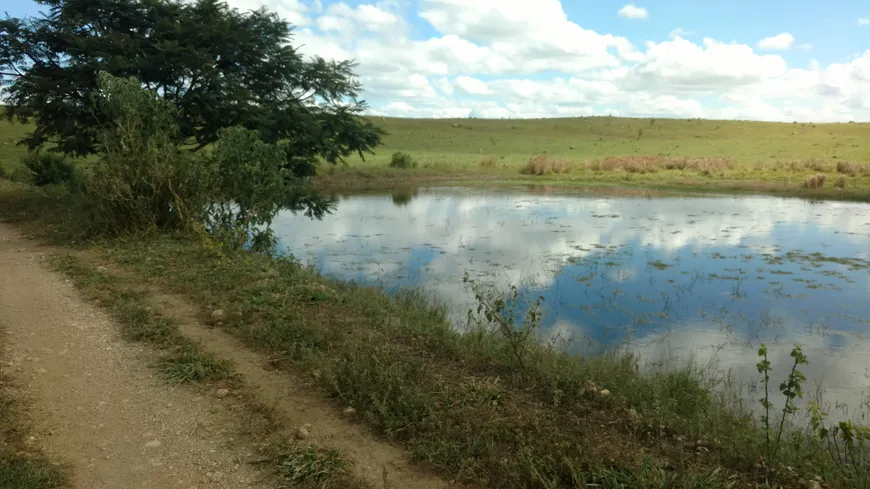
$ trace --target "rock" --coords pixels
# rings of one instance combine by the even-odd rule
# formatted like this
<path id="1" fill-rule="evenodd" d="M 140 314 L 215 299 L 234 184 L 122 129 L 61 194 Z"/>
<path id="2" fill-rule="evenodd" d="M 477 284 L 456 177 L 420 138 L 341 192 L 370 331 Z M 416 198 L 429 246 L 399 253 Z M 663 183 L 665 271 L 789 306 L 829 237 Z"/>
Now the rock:
<path id="1" fill-rule="evenodd" d="M 157 448 L 161 446 L 162 442 L 156 439 L 145 443 L 145 447 L 148 448 Z"/>
<path id="2" fill-rule="evenodd" d="M 821 483 L 818 480 L 814 479 L 809 481 L 808 481 L 804 487 L 807 489 L 822 489 Z"/>
<path id="3" fill-rule="evenodd" d="M 356 410 L 352 407 L 347 407 L 341 412 L 347 417 L 351 417 L 355 415 L 356 414 Z"/>
<path id="4" fill-rule="evenodd" d="M 221 309 L 215 309 L 211 314 L 211 319 L 214 321 L 221 321 L 224 319 L 225 315 L 225 311 Z"/>
<path id="5" fill-rule="evenodd" d="M 222 389 L 217 389 L 215 392 L 215 396 L 218 398 L 224 398 L 228 396 L 230 392 L 229 390 L 225 388 L 220 388 Z"/>
<path id="6" fill-rule="evenodd" d="M 311 425 L 305 425 L 298 428 L 295 433 L 295 437 L 300 440 L 307 440 L 310 436 L 308 429 Z"/>
<path id="7" fill-rule="evenodd" d="M 603 389 L 599 391 L 599 393 L 600 395 L 606 397 L 610 395 L 611 394 L 609 390 L 607 389 Z"/>

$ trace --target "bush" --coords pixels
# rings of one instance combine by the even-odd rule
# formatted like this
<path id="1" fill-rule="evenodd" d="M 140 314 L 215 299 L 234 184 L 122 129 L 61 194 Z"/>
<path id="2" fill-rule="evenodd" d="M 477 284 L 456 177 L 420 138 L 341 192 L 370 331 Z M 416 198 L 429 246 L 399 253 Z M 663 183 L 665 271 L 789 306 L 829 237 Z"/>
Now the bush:
<path id="1" fill-rule="evenodd" d="M 572 161 L 551 158 L 545 155 L 540 155 L 531 158 L 523 168 L 521 168 L 520 173 L 530 175 L 543 175 L 555 173 L 568 173 L 573 170 L 574 165 Z"/>
<path id="2" fill-rule="evenodd" d="M 496 168 L 500 165 L 498 159 L 494 156 L 489 156 L 479 161 L 479 166 L 482 168 Z"/>
<path id="3" fill-rule="evenodd" d="M 74 164 L 69 158 L 62 154 L 53 152 L 45 152 L 33 151 L 22 157 L 22 163 L 27 170 L 32 183 L 38 186 L 61 184 L 71 185 L 74 181 L 76 176 L 76 170 Z"/>
<path id="4" fill-rule="evenodd" d="M 803 185 L 804 188 L 812 189 L 819 188 L 823 187 L 826 180 L 826 175 L 822 174 L 817 174 L 805 178 Z"/>
<path id="5" fill-rule="evenodd" d="M 835 187 L 840 189 L 844 189 L 846 186 L 846 180 L 845 176 L 841 175 L 839 175 L 834 184 Z"/>
<path id="6" fill-rule="evenodd" d="M 395 168 L 406 169 L 410 168 L 414 168 L 418 165 L 410 154 L 403 152 L 394 152 L 391 158 L 390 167 Z"/>
<path id="7" fill-rule="evenodd" d="M 90 234 L 146 233 L 160 229 L 184 229 L 195 231 L 209 243 L 233 249 L 249 246 L 260 251 L 268 250 L 274 242 L 270 227 L 272 218 L 282 209 L 294 211 L 305 209 L 308 216 L 319 217 L 330 210 L 331 200 L 311 195 L 306 181 L 296 176 L 286 167 L 289 151 L 285 144 L 269 144 L 261 141 L 257 132 L 239 127 L 221 129 L 212 154 L 193 154 L 180 148 L 173 106 L 153 92 L 141 88 L 138 80 L 117 78 L 102 72 L 98 81 L 105 96 L 97 102 L 97 107 L 112 123 L 101 129 L 101 158 L 82 186 L 82 193 L 94 227 Z"/>

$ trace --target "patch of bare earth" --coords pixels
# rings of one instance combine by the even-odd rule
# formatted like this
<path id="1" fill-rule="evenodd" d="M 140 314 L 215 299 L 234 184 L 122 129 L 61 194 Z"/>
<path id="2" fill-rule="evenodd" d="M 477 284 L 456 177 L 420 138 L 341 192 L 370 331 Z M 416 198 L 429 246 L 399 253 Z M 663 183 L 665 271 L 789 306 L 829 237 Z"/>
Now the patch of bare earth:
<path id="1" fill-rule="evenodd" d="M 307 426 L 311 442 L 316 445 L 341 448 L 343 457 L 350 462 L 350 468 L 355 475 L 377 487 L 420 489 L 448 488 L 452 485 L 413 462 L 409 454 L 391 443 L 380 440 L 361 425 L 354 422 L 355 413 L 339 411 L 333 403 L 314 388 L 285 370 L 279 371 L 270 367 L 268 358 L 249 349 L 229 333 L 207 325 L 200 318 L 200 310 L 181 297 L 155 288 L 149 292 L 161 313 L 175 320 L 183 334 L 197 342 L 202 350 L 231 361 L 245 384 L 245 389 L 287 423 L 294 426 Z"/>
<path id="2" fill-rule="evenodd" d="M 173 388 L 158 380 L 148 366 L 154 355 L 148 348 L 122 341 L 117 325 L 103 312 L 81 300 L 71 284 L 39 263 L 43 253 L 34 243 L 20 238 L 10 226 L 0 224 L 0 318 L 5 334 L 0 340 L 7 360 L 2 369 L 20 385 L 31 402 L 29 413 L 34 445 L 39 446 L 50 459 L 69 466 L 74 488 L 88 489 L 149 488 L 268 488 L 265 477 L 249 462 L 255 458 L 254 448 L 237 438 L 239 430 L 233 415 L 222 401 L 186 388 Z"/>

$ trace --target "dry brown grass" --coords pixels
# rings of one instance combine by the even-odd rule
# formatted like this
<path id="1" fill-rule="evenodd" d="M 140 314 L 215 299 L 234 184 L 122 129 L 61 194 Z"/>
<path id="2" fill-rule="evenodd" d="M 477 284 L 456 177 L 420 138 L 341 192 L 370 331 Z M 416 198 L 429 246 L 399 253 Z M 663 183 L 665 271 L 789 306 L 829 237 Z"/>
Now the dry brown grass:
<path id="1" fill-rule="evenodd" d="M 523 174 L 530 175 L 539 175 L 568 173 L 572 171 L 574 167 L 574 163 L 568 160 L 552 158 L 545 155 L 539 155 L 530 158 L 526 165 L 519 171 Z"/>
<path id="2" fill-rule="evenodd" d="M 708 174 L 714 172 L 732 168 L 735 163 L 730 158 L 722 157 L 672 157 L 650 156 L 627 156 L 625 157 L 607 157 L 587 162 L 586 169 L 593 171 L 622 171 L 632 173 L 652 173 L 662 170 L 686 170 L 697 171 Z"/>
<path id="3" fill-rule="evenodd" d="M 845 161 L 837 161 L 836 170 L 839 173 L 854 176 L 861 175 L 870 176 L 870 163 L 865 163 Z"/>
<path id="4" fill-rule="evenodd" d="M 822 174 L 815 174 L 817 175 L 807 176 L 803 183 L 804 188 L 814 189 L 817 188 L 821 188 L 824 186 L 826 179 L 826 175 Z"/>
<path id="5" fill-rule="evenodd" d="M 845 189 L 846 185 L 846 179 L 844 175 L 839 175 L 836 180 L 834 184 L 835 187 L 841 189 Z"/>
<path id="6" fill-rule="evenodd" d="M 494 156 L 489 156 L 479 161 L 479 167 L 484 168 L 497 168 L 499 165 L 499 160 Z"/>
<path id="7" fill-rule="evenodd" d="M 817 157 L 807 159 L 800 159 L 784 161 L 778 161 L 777 163 L 779 168 L 784 168 L 794 172 L 812 171 L 819 172 L 828 172 L 833 170 L 824 159 Z"/>

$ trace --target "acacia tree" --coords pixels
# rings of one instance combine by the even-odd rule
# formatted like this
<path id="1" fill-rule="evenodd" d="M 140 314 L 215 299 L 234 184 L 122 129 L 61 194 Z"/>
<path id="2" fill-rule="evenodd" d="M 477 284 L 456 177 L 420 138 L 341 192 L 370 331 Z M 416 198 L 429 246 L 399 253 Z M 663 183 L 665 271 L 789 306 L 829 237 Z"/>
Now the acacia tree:
<path id="1" fill-rule="evenodd" d="M 35 123 L 35 130 L 20 142 L 33 150 L 51 142 L 58 151 L 83 156 L 97 151 L 100 130 L 107 122 L 104 115 L 91 109 L 98 89 L 98 71 L 105 71 L 117 77 L 134 77 L 175 107 L 179 141 L 195 152 L 215 142 L 221 129 L 238 126 L 257 131 L 265 143 L 285 142 L 288 149 L 285 169 L 298 178 L 313 175 L 318 157 L 335 164 L 354 152 L 362 156 L 380 144 L 382 131 L 360 116 L 366 105 L 357 99 L 360 89 L 351 61 L 327 61 L 318 57 L 305 59 L 293 45 L 290 24 L 264 9 L 243 13 L 218 0 L 198 0 L 190 4 L 174 0 L 36 0 L 48 9 L 39 17 L 0 19 L 0 77 L 5 86 L 8 119 Z"/>

